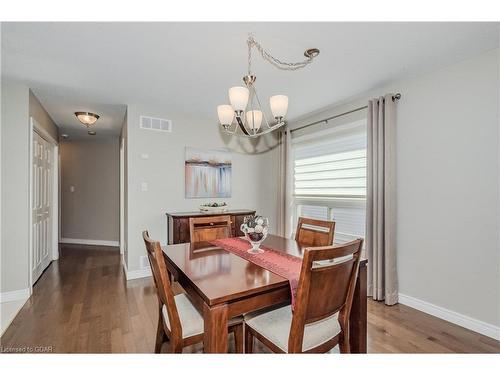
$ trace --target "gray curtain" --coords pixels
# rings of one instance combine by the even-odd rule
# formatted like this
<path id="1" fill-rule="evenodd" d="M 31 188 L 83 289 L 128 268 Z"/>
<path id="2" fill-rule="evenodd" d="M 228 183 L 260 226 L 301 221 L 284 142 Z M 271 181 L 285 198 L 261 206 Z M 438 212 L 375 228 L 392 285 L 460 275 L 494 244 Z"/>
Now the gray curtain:
<path id="1" fill-rule="evenodd" d="M 383 97 L 369 101 L 367 117 L 367 185 L 366 230 L 366 249 L 368 261 L 368 295 L 372 296 L 374 300 L 384 301 L 388 306 L 398 303 L 398 287 L 396 253 L 396 161 L 395 157 L 396 141 L 396 110 L 392 94 L 388 94 Z"/>
<path id="2" fill-rule="evenodd" d="M 278 198 L 277 234 L 289 238 L 292 232 L 293 187 L 293 175 L 291 169 L 292 165 L 291 154 L 291 135 L 290 131 L 284 130 L 279 132 L 278 157 Z"/>

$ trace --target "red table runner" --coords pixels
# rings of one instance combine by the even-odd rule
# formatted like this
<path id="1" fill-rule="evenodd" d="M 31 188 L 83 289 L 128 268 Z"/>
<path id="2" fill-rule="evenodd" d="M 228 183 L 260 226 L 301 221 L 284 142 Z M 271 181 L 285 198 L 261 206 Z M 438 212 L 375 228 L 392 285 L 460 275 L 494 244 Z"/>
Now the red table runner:
<path id="1" fill-rule="evenodd" d="M 211 241 L 212 244 L 236 255 L 289 280 L 291 291 L 291 303 L 293 311 L 302 262 L 302 259 L 280 251 L 261 245 L 260 247 L 265 252 L 254 254 L 246 251 L 251 248 L 251 244 L 246 239 L 235 237 Z"/>

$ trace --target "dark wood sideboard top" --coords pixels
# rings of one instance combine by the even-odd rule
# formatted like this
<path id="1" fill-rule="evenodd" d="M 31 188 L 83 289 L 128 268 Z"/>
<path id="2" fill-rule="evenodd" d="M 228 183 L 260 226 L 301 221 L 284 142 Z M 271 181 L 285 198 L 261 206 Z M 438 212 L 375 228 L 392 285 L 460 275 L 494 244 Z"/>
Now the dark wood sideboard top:
<path id="1" fill-rule="evenodd" d="M 218 213 L 202 211 L 184 212 L 167 212 L 166 215 L 173 218 L 193 217 L 206 216 L 212 216 L 235 215 L 251 215 L 255 213 L 255 210 L 241 209 L 233 209 L 223 212 L 216 212 Z"/>

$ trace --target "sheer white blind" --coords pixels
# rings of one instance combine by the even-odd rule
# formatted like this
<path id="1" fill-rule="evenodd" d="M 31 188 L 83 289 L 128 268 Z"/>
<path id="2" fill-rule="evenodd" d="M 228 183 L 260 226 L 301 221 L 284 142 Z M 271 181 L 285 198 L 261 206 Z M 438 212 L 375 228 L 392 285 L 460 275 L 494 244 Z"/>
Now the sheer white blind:
<path id="1" fill-rule="evenodd" d="M 294 153 L 294 195 L 300 197 L 305 197 L 309 196 L 322 197 L 362 198 L 366 196 L 366 134 L 365 127 L 359 125 L 339 133 L 334 132 L 330 135 L 302 142 L 299 139 L 295 140 Z"/>
<path id="2" fill-rule="evenodd" d="M 335 235 L 335 243 L 343 243 L 365 235 L 366 164 L 366 120 L 361 120 L 326 132 L 322 131 L 293 139 L 294 186 L 295 220 L 300 216 L 324 220 L 332 220 L 336 222 Z"/>
<path id="3" fill-rule="evenodd" d="M 300 208 L 300 216 L 309 218 L 314 219 L 322 220 L 327 221 L 325 220 L 330 220 L 329 216 L 328 207 L 323 206 L 311 205 L 301 205 Z"/>

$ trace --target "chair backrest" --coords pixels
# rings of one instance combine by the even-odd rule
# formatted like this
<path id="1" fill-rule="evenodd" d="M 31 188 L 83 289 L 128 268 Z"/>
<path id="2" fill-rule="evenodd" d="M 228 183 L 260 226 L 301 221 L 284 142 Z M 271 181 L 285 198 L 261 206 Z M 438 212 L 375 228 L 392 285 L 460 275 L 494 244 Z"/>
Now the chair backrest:
<path id="1" fill-rule="evenodd" d="M 339 246 L 331 246 L 305 249 L 298 287 L 289 339 L 289 352 L 301 352 L 302 344 L 305 325 L 331 316 L 339 311 L 339 321 L 343 331 L 347 327 L 355 289 L 363 239 L 358 239 Z"/>
<path id="2" fill-rule="evenodd" d="M 211 241 L 231 237 L 231 220 L 229 215 L 223 215 L 225 216 L 194 217 L 189 219 L 190 233 L 190 242 L 193 243 L 207 241 Z"/>
<path id="3" fill-rule="evenodd" d="M 163 304 L 164 306 L 165 304 L 169 321 L 171 336 L 180 339 L 182 338 L 182 328 L 179 317 L 167 269 L 160 243 L 151 239 L 149 236 L 148 231 L 143 231 L 142 234 L 145 244 L 149 261 L 157 291 L 157 294 L 160 306 L 160 315 Z"/>
<path id="4" fill-rule="evenodd" d="M 301 217 L 299 217 L 297 227 L 295 238 L 296 241 L 305 246 L 329 246 L 333 244 L 334 234 L 335 222 L 331 221 L 325 221 Z"/>

